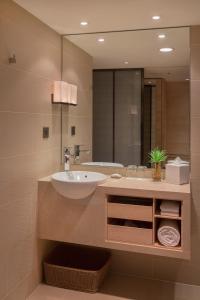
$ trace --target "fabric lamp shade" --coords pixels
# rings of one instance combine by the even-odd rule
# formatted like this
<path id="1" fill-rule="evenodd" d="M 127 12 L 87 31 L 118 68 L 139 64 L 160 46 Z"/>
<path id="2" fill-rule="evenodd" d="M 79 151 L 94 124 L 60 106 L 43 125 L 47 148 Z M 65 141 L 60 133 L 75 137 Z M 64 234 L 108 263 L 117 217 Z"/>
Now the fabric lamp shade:
<path id="1" fill-rule="evenodd" d="M 63 81 L 55 81 L 53 87 L 53 97 L 52 102 L 55 103 L 68 104 L 77 105 L 77 86 L 75 85 L 73 85 Z"/>
<path id="2" fill-rule="evenodd" d="M 75 85 L 70 84 L 70 104 L 77 105 L 77 86 Z"/>

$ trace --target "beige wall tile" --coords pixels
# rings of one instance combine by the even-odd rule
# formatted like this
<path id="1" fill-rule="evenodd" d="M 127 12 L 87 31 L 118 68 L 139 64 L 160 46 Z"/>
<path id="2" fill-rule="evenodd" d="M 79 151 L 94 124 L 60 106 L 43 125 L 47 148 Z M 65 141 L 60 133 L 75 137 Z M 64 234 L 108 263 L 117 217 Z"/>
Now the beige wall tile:
<path id="1" fill-rule="evenodd" d="M 145 277 L 149 278 L 153 276 L 153 260 L 152 256 L 144 255 L 139 254 L 135 253 L 126 252 L 122 251 L 112 250 L 112 252 L 111 271 L 115 273 L 122 274 L 133 275 L 133 271 L 135 276 Z"/>
<path id="2" fill-rule="evenodd" d="M 1 245 L 4 243 L 1 243 L 0 248 L 1 265 L 0 270 L 0 276 L 1 280 L 0 281 L 0 299 L 4 299 L 2 298 L 5 297 L 7 293 L 7 286 L 6 288 L 7 280 L 5 274 L 6 274 L 6 270 L 8 258 L 7 248 L 6 245 Z"/>
<path id="3" fill-rule="evenodd" d="M 191 80 L 200 80 L 200 55 L 199 57 L 200 49 L 200 44 L 192 44 L 190 45 L 191 57 Z"/>
<path id="4" fill-rule="evenodd" d="M 82 162 L 87 161 L 91 161 L 92 157 L 92 121 L 91 117 L 83 117 L 72 115 L 68 115 L 68 120 L 66 124 L 65 122 L 66 133 L 63 137 L 63 146 L 68 146 L 73 148 L 74 145 L 81 145 L 80 161 Z M 71 136 L 71 126 L 75 126 L 76 128 L 76 134 L 75 136 Z"/>
<path id="5" fill-rule="evenodd" d="M 14 157 L 10 157 L 0 160 L 1 164 L 0 173 L 0 182 L 10 183 L 12 188 L 13 182 L 21 182 L 24 180 L 25 184 L 27 180 L 36 180 L 40 178 L 48 175 L 57 170 L 60 166 L 60 147 L 56 147 L 52 149 L 45 151 L 32 154 L 18 156 Z M 37 187 L 37 183 L 36 181 L 34 186 L 33 184 L 33 188 Z"/>
<path id="6" fill-rule="evenodd" d="M 29 32 L 29 34 L 24 34 L 24 30 L 22 26 L 15 26 L 14 22 L 6 18 L 2 18 L 1 29 L 1 38 L 2 42 L 0 48 L 0 63 L 8 65 L 8 60 L 9 56 L 14 52 L 16 56 L 17 62 L 16 64 L 10 66 L 11 68 L 15 68 L 34 73 L 36 76 L 56 80 L 60 80 L 60 58 L 59 45 L 56 47 L 47 41 Z"/>
<path id="7" fill-rule="evenodd" d="M 191 100 L 192 98 L 191 105 L 191 117 L 196 116 L 200 116 L 200 80 L 193 80 L 189 83 L 191 84 L 190 94 L 191 92 Z"/>
<path id="8" fill-rule="evenodd" d="M 11 248 L 8 252 L 9 257 L 9 261 L 7 263 L 7 270 L 6 274 L 7 278 L 7 290 L 10 291 L 17 286 L 19 282 L 26 278 L 27 274 L 30 274 L 32 268 L 33 258 L 33 241 L 31 237 L 29 238 L 19 242 L 18 244 Z M 12 271 L 15 270 L 15 272 Z"/>
<path id="9" fill-rule="evenodd" d="M 198 275 L 200 271 L 200 269 L 199 264 L 192 264 L 188 262 L 181 261 L 177 261 L 172 259 L 158 258 L 157 257 L 154 261 L 154 276 L 156 279 L 173 281 L 193 284 L 200 285 L 200 278 Z"/>
<path id="10" fill-rule="evenodd" d="M 69 115 L 69 132 L 70 130 L 70 126 L 76 126 L 76 135 L 74 136 L 69 137 L 69 145 L 79 144 L 87 146 L 87 145 L 91 145 L 91 138 L 92 132 L 91 127 L 92 119 L 87 117 L 85 117 L 73 116 Z"/>
<path id="11" fill-rule="evenodd" d="M 78 88 L 78 105 L 74 107 L 73 106 L 65 107 L 63 117 L 63 146 L 69 146 L 73 148 L 74 144 L 83 145 L 80 150 L 90 150 L 90 152 L 81 152 L 80 157 L 80 162 L 85 161 L 92 161 L 92 94 L 92 58 L 85 52 L 66 39 L 64 39 L 63 48 L 63 79 L 73 84 L 76 84 Z M 71 126 L 76 126 L 76 132 L 75 136 L 71 136 Z"/>
<path id="12" fill-rule="evenodd" d="M 169 156 L 184 156 L 181 158 L 185 159 L 189 158 L 190 152 L 190 87 L 188 82 L 167 82 L 166 85 L 166 149 Z"/>
<path id="13" fill-rule="evenodd" d="M 198 26 L 192 26 L 190 32 L 190 44 L 200 44 L 200 26 L 196 25 Z"/>
<path id="14" fill-rule="evenodd" d="M 60 146 L 60 115 L 46 114 L 36 114 L 20 113 L 0 112 L 0 136 L 2 143 L 0 150 L 0 159 L 9 156 L 18 156 L 16 155 L 35 153 L 39 150 L 40 151 L 50 150 L 51 148 Z M 50 131 L 50 135 L 48 139 L 43 139 L 42 134 L 42 127 L 49 127 Z M 8 126 L 4 126 L 5 123 Z"/>
<path id="15" fill-rule="evenodd" d="M 4 300 L 25 300 L 28 293 L 28 284 L 29 276 L 27 277 L 23 280 L 22 281 L 19 285 L 17 285 L 15 289 L 8 294 Z"/>
<path id="16" fill-rule="evenodd" d="M 38 77 L 31 73 L 27 72 L 25 73 L 18 69 L 14 69 L 6 65 L 0 65 L 0 79 L 1 99 L 4 99 L 0 103 L 0 111 L 26 112 L 33 113 L 54 113 L 51 101 L 52 85 L 53 81 L 45 79 Z M 58 111 L 58 105 L 53 107 L 57 107 Z"/>
<path id="17" fill-rule="evenodd" d="M 68 82 L 71 83 L 76 84 L 80 90 L 91 89 L 92 79 L 92 64 L 82 63 L 77 60 L 75 55 L 73 56 L 64 53 L 63 58 L 63 79 Z"/>
<path id="18" fill-rule="evenodd" d="M 200 114 L 199 117 L 193 117 L 192 115 L 191 120 L 191 142 L 192 140 L 191 147 L 191 152 L 194 154 L 200 154 L 200 136 L 199 132 L 200 126 Z"/>
<path id="19" fill-rule="evenodd" d="M 63 44 L 63 48 L 64 54 L 70 55 L 71 57 L 76 58 L 77 62 L 80 64 L 91 65 L 92 63 L 92 58 L 88 53 L 84 51 L 80 48 L 78 47 L 69 40 L 70 39 L 65 38 Z"/>
<path id="20" fill-rule="evenodd" d="M 3 158 L 9 156 L 16 156 L 22 154 L 27 154 L 32 152 L 36 152 L 37 148 L 35 141 L 37 136 L 37 132 L 35 129 L 35 125 L 38 126 L 38 116 L 33 114 L 9 113 L 0 112 L 0 138 L 2 142 L 2 145 L 0 149 L 0 157 Z"/>
<path id="21" fill-rule="evenodd" d="M 200 218 L 200 177 L 198 178 L 193 178 L 191 184 L 192 195 L 193 201 L 193 207 L 194 207 L 196 211 Z"/>
<path id="22" fill-rule="evenodd" d="M 184 141 L 181 143 L 177 142 L 173 143 L 169 142 L 167 145 L 167 150 L 168 156 L 174 158 L 178 156 L 179 156 L 183 159 L 189 159 L 189 151 L 190 153 L 189 141 L 185 142 Z"/>
<path id="23" fill-rule="evenodd" d="M 200 171 L 199 173 L 200 167 L 200 154 L 196 154 L 192 152 L 191 153 L 191 176 L 192 180 L 195 178 L 200 178 Z M 193 144 L 191 141 L 191 147 L 193 148 L 192 144 Z"/>
<path id="24" fill-rule="evenodd" d="M 198 145 L 198 138 L 199 122 L 198 118 L 200 114 L 199 97 L 199 87 L 200 85 L 198 79 L 198 74 L 200 70 L 200 64 L 199 66 L 200 56 L 199 51 L 198 51 L 200 46 L 199 43 L 199 38 L 198 34 L 200 31 L 200 26 L 191 27 L 190 33 L 191 35 L 191 147 L 192 161 L 192 165 L 191 169 L 192 171 L 191 175 L 193 180 L 192 183 L 192 189 L 196 189 L 198 183 L 197 182 L 200 176 L 199 167 L 199 161 L 200 159 Z M 197 195 L 198 194 L 194 193 L 193 201 L 196 202 L 195 200 Z"/>
<path id="25" fill-rule="evenodd" d="M 59 35 L 10 0 L 1 0 L 0 5 L 0 86 L 1 92 L 0 115 L 0 136 L 1 140 L 0 157 L 0 236 L 2 242 L 0 246 L 0 261 L 1 269 L 0 298 L 7 296 L 6 299 L 24 300 L 27 295 L 41 281 L 39 276 L 32 276 L 41 272 L 41 251 L 36 259 L 33 259 L 33 251 L 37 244 L 36 236 L 37 224 L 37 179 L 52 173 L 60 168 L 60 144 L 61 140 L 60 127 L 60 107 L 51 104 L 51 88 L 53 80 L 60 80 L 60 59 L 61 41 Z M 42 139 L 42 126 L 50 126 L 50 137 L 47 141 Z M 14 65 L 8 65 L 8 56 L 14 52 L 18 62 Z"/>
<path id="26" fill-rule="evenodd" d="M 33 290 L 41 279 L 41 262 L 43 255 L 51 248 L 48 242 L 38 242 L 37 237 L 37 179 L 49 175 L 60 169 L 61 149 L 61 122 L 60 115 L 61 105 L 52 105 L 51 101 L 52 85 L 53 81 L 61 79 L 61 37 L 47 26 L 10 0 L 1 0 L 0 5 L 0 88 L 1 92 L 0 115 L 0 137 L 1 141 L 0 156 L 0 238 L 4 241 L 3 248 L 0 247 L 0 260 L 1 270 L 5 275 L 0 284 L 0 298 L 7 296 L 5 300 L 24 300 L 28 293 Z M 65 65 L 65 71 L 70 81 L 78 84 L 79 104 L 76 108 L 70 108 L 70 114 L 76 117 L 76 123 L 78 130 L 76 144 L 89 143 L 91 148 L 92 108 L 91 82 L 92 76 L 92 62 L 91 57 L 73 44 L 66 42 L 65 51 L 71 62 Z M 45 125 L 50 128 L 50 136 L 47 140 L 42 138 L 42 129 Z M 8 59 L 12 52 L 16 54 L 17 64 L 8 65 Z M 70 127 L 71 123 L 65 122 L 63 136 L 69 138 L 68 131 Z M 69 107 L 63 107 L 68 122 L 69 116 Z"/>
<path id="27" fill-rule="evenodd" d="M 76 106 L 70 106 L 69 109 L 69 114 L 72 115 L 80 116 L 85 117 L 91 117 L 92 115 L 92 108 L 93 110 L 92 103 L 92 91 L 91 89 L 89 90 L 78 90 L 78 105 Z"/>
<path id="28" fill-rule="evenodd" d="M 31 14 L 30 13 L 19 6 L 13 1 L 3 0 L 1 0 L 0 5 L 1 3 L 1 16 L 14 22 L 16 27 L 21 27 L 27 35 L 29 35 L 31 31 L 34 37 L 36 35 L 42 38 L 47 40 L 47 42 L 51 42 L 56 47 L 60 48 L 60 36 L 53 30 Z"/>
<path id="29" fill-rule="evenodd" d="M 19 197 L 18 199 L 13 199 L 13 201 L 6 205 L 2 206 L 1 205 L 0 214 L 1 218 L 0 220 L 1 228 L 5 229 L 1 231 L 0 236 L 1 234 L 1 239 L 8 247 L 12 247 L 15 246 L 21 241 L 29 236 L 30 236 L 32 230 L 31 225 L 32 225 L 31 221 L 32 207 L 33 202 L 32 199 L 32 195 L 27 195 L 23 197 Z"/>

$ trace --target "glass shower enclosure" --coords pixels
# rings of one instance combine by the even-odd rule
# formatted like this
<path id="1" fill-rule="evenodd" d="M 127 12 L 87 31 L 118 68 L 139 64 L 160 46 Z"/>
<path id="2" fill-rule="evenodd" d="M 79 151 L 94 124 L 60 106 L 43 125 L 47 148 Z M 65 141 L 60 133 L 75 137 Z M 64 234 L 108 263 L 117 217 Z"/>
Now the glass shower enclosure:
<path id="1" fill-rule="evenodd" d="M 142 151 L 141 146 L 142 124 L 142 120 L 141 116 L 142 112 L 143 82 L 143 69 L 109 69 L 103 70 L 99 69 L 93 71 L 93 161 L 97 161 L 116 162 L 125 165 L 140 165 Z"/>

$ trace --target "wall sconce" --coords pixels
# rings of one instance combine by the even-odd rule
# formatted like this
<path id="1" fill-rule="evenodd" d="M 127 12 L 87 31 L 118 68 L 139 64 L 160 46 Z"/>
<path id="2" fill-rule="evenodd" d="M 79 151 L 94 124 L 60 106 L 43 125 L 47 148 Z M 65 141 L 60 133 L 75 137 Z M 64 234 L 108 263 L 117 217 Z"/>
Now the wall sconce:
<path id="1" fill-rule="evenodd" d="M 68 102 L 72 105 L 77 105 L 77 86 L 75 85 L 69 84 L 69 95 L 70 93 L 69 98 L 70 102 Z"/>
<path id="2" fill-rule="evenodd" d="M 63 81 L 55 81 L 53 86 L 52 103 L 63 104 L 77 105 L 77 86 L 75 85 L 73 85 Z"/>

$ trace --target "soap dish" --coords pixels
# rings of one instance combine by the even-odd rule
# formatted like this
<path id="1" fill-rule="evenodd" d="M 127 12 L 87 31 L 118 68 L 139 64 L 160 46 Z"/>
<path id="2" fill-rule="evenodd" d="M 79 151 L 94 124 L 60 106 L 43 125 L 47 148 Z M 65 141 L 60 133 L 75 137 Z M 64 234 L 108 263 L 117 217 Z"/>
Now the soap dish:
<path id="1" fill-rule="evenodd" d="M 122 175 L 121 175 L 117 173 L 113 173 L 115 174 L 111 174 L 111 178 L 119 179 L 122 178 Z"/>

